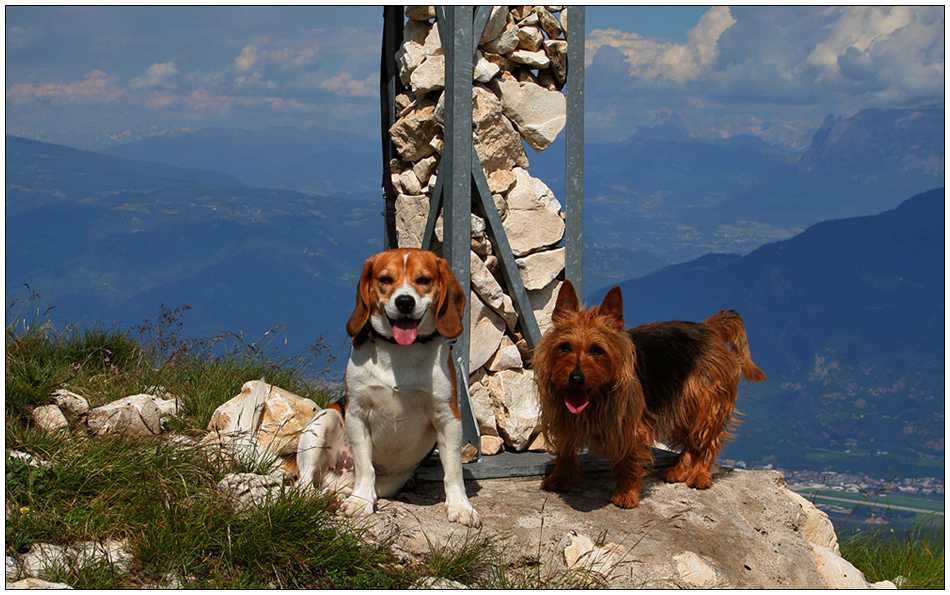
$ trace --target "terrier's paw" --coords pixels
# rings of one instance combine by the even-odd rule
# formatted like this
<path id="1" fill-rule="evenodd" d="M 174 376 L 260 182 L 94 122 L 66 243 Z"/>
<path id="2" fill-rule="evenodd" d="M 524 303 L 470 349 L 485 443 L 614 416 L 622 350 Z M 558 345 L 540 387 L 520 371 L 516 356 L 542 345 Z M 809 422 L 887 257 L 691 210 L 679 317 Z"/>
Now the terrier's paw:
<path id="1" fill-rule="evenodd" d="M 568 492 L 575 482 L 571 478 L 567 478 L 563 476 L 555 475 L 553 473 L 542 481 L 540 487 L 546 491 L 563 492 Z"/>
<path id="2" fill-rule="evenodd" d="M 612 503 L 621 508 L 634 508 L 639 506 L 640 496 L 638 491 L 628 491 L 626 492 L 615 492 L 611 499 Z"/>

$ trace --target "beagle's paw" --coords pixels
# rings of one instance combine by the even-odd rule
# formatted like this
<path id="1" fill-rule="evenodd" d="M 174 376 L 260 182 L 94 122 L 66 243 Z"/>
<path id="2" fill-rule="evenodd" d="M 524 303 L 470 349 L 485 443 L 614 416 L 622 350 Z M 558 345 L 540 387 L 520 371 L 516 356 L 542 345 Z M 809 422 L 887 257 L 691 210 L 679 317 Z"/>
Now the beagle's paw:
<path id="1" fill-rule="evenodd" d="M 375 505 L 374 499 L 367 499 L 356 495 L 352 495 L 345 499 L 341 507 L 342 512 L 350 516 L 368 516 L 374 513 Z"/>
<path id="2" fill-rule="evenodd" d="M 448 521 L 457 522 L 463 525 L 473 528 L 479 528 L 481 524 L 480 514 L 467 502 L 466 503 L 451 505 L 446 504 Z"/>

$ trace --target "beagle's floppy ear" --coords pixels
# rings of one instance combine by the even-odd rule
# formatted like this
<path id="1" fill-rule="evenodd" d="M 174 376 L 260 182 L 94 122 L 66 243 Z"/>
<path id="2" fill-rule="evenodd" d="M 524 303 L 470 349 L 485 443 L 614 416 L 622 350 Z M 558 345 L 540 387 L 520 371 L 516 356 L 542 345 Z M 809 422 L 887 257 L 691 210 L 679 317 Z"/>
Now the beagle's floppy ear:
<path id="1" fill-rule="evenodd" d="M 373 269 L 376 256 L 366 259 L 358 284 L 356 298 L 356 305 L 355 309 L 346 325 L 346 329 L 349 336 L 355 338 L 363 329 L 369 320 L 371 300 L 370 291 L 373 275 Z"/>
<path id="2" fill-rule="evenodd" d="M 448 262 L 444 259 L 438 258 L 438 269 L 441 280 L 440 287 L 442 292 L 438 297 L 438 305 L 436 317 L 436 326 L 439 333 L 444 339 L 455 339 L 463 333 L 463 322 L 466 301 L 466 297 L 458 281 L 452 272 Z"/>

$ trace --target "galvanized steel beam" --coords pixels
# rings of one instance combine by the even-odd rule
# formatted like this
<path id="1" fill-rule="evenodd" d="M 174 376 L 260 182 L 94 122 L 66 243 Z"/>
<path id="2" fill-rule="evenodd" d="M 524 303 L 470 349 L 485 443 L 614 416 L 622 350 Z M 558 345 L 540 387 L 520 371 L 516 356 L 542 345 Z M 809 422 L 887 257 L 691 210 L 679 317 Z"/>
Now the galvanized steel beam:
<path id="1" fill-rule="evenodd" d="M 585 11 L 583 6 L 569 6 L 568 11 L 568 24 L 566 38 L 568 42 L 566 94 L 567 108 L 565 160 L 565 200 L 566 206 L 565 229 L 565 276 L 573 284 L 578 295 L 583 297 L 583 224 L 584 176 L 584 67 Z"/>
<path id="2" fill-rule="evenodd" d="M 444 124 L 444 146 L 439 165 L 437 183 L 442 182 L 443 228 L 443 256 L 448 261 L 468 300 L 470 296 L 471 209 L 472 201 L 471 163 L 474 150 L 472 140 L 473 6 L 436 6 L 439 31 L 445 55 Z M 465 307 L 463 323 L 464 331 L 453 346 L 452 355 L 456 367 L 458 403 L 463 425 L 463 443 L 469 443 L 477 449 L 476 459 L 480 457 L 480 436 L 468 389 L 471 324 L 470 307 Z"/>

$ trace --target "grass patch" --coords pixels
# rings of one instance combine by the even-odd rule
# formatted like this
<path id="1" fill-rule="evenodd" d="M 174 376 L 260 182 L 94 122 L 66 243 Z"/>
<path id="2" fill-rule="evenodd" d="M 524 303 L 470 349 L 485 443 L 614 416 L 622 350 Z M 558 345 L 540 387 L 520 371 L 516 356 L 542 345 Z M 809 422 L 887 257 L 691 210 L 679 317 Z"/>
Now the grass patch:
<path id="1" fill-rule="evenodd" d="M 264 505 L 239 511 L 217 485 L 226 474 L 246 470 L 206 449 L 184 448 L 157 437 L 89 436 L 79 427 L 48 433 L 32 425 L 30 414 L 35 407 L 49 403 L 51 392 L 62 387 L 83 395 L 93 408 L 132 394 L 166 392 L 181 398 L 185 413 L 168 424 L 173 433 L 202 436 L 214 409 L 239 392 L 243 382 L 261 377 L 323 405 L 335 397 L 320 386 L 322 344 L 319 340 L 306 357 L 270 362 L 259 344 L 249 344 L 228 332 L 212 339 L 193 340 L 181 334 L 182 317 L 187 308 L 164 309 L 157 320 L 128 331 L 97 325 L 66 325 L 58 330 L 49 320 L 50 309 L 37 308 L 34 294 L 6 328 L 5 498 L 7 555 L 22 553 L 40 542 L 64 547 L 87 541 L 124 540 L 134 559 L 128 572 L 118 572 L 108 563 L 80 569 L 69 563 L 48 572 L 47 579 L 77 588 L 116 589 L 171 586 L 241 589 L 274 588 L 335 588 L 390 589 L 407 588 L 417 571 L 400 566 L 387 545 L 366 539 L 363 531 L 336 514 L 335 500 L 287 487 Z M 15 449 L 50 463 L 37 468 L 9 455 Z"/>
<path id="2" fill-rule="evenodd" d="M 839 544 L 841 555 L 864 573 L 869 584 L 885 580 L 896 581 L 901 589 L 944 589 L 944 533 L 935 526 L 934 515 L 926 515 L 915 520 L 909 529 L 898 530 L 896 520 L 870 530 L 839 537 Z"/>

